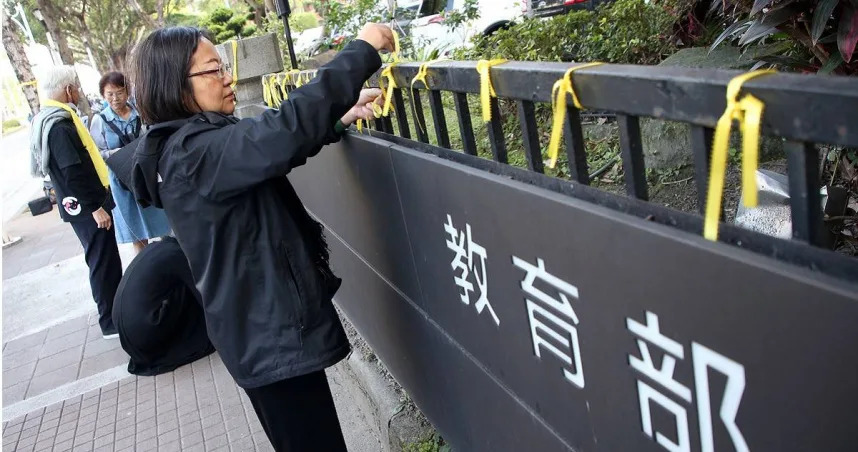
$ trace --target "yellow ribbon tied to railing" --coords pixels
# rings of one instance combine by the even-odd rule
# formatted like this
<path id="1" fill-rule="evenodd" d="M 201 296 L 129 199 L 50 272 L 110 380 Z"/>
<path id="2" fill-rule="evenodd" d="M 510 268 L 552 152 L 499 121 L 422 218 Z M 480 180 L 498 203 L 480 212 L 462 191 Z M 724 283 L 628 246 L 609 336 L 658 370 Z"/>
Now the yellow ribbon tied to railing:
<path id="1" fill-rule="evenodd" d="M 727 106 L 716 127 L 713 146 L 704 223 L 704 238 L 717 241 L 719 222 L 728 154 L 729 139 L 733 121 L 739 121 L 742 137 L 742 197 L 746 207 L 756 207 L 758 201 L 755 175 L 758 164 L 760 126 L 765 105 L 761 100 L 750 94 L 746 94 L 739 99 L 743 84 L 753 78 L 774 73 L 774 70 L 758 70 L 738 76 L 730 81 L 727 88 Z"/>
<path id="2" fill-rule="evenodd" d="M 270 81 L 272 78 L 272 73 L 267 75 L 263 76 L 262 82 L 263 90 L 263 97 L 265 104 L 269 107 L 273 107 L 272 92 L 271 93 Z"/>
<path id="3" fill-rule="evenodd" d="M 279 90 L 279 96 L 282 101 L 288 100 L 288 94 L 289 92 L 287 88 L 287 83 L 289 80 L 288 74 L 282 74 L 282 77 L 278 75 L 277 80 L 275 80 L 275 84 Z"/>
<path id="4" fill-rule="evenodd" d="M 597 66 L 604 63 L 594 62 L 577 66 L 568 70 L 563 77 L 554 84 L 552 92 L 553 124 L 548 148 L 549 162 L 549 167 L 554 169 L 559 153 L 560 143 L 563 133 L 567 110 L 566 105 L 566 98 L 571 95 L 575 108 L 580 110 L 584 108 L 579 99 L 574 89 L 572 72 L 582 69 Z"/>
<path id="5" fill-rule="evenodd" d="M 447 60 L 447 58 L 438 58 L 424 63 L 419 66 L 417 73 L 410 83 L 412 94 L 410 97 L 413 111 L 415 112 L 415 121 L 422 132 L 425 132 L 425 125 L 421 122 L 416 114 L 416 104 L 414 98 L 413 92 L 415 89 L 415 84 L 418 82 L 422 82 L 425 88 L 429 90 L 429 84 L 427 79 L 428 73 L 428 66 L 438 62 Z"/>
<path id="6" fill-rule="evenodd" d="M 507 62 L 507 59 L 493 59 L 491 60 L 480 60 L 477 64 L 476 69 L 480 76 L 480 95 L 482 111 L 482 119 L 486 122 L 491 121 L 491 97 L 497 97 L 495 90 L 491 81 L 490 70 L 493 66 L 499 65 Z"/>
<path id="7" fill-rule="evenodd" d="M 381 111 L 381 116 L 388 116 L 390 112 L 392 104 L 393 89 L 397 88 L 392 69 L 400 62 L 400 43 L 398 33 L 393 30 L 394 50 L 391 54 L 391 62 L 382 70 L 379 85 L 385 93 L 384 100 L 384 105 Z M 378 118 L 379 114 L 376 107 L 374 105 L 373 110 Z M 386 87 L 381 86 L 383 80 L 387 80 Z"/>

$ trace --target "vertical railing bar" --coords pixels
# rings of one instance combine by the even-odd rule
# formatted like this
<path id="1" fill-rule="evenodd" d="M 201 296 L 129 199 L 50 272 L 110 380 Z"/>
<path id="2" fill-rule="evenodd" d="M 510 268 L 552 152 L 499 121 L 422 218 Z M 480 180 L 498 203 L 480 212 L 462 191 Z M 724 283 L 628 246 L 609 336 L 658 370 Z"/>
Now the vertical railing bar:
<path id="1" fill-rule="evenodd" d="M 701 214 L 705 214 L 711 158 L 711 152 L 714 134 L 714 129 L 702 126 L 692 125 L 690 129 L 690 137 L 694 168 L 694 178 L 697 190 L 698 205 L 698 209 Z"/>
<path id="2" fill-rule="evenodd" d="M 487 124 L 488 134 L 494 160 L 501 163 L 508 163 L 507 149 L 504 136 L 499 106 L 497 98 L 491 98 L 490 107 L 492 117 L 491 121 Z"/>
<path id="3" fill-rule="evenodd" d="M 642 200 L 648 200 L 647 184 L 645 170 L 639 120 L 638 116 L 621 115 L 617 115 L 620 135 L 620 141 L 623 167 L 627 192 L 629 195 Z"/>
<path id="4" fill-rule="evenodd" d="M 449 149 L 450 147 L 450 143 L 447 125 L 443 105 L 441 92 L 436 90 L 429 90 L 429 97 L 430 109 L 433 119 L 435 133 L 438 146 Z"/>
<path id="5" fill-rule="evenodd" d="M 393 135 L 395 132 L 393 128 L 393 126 L 392 119 L 388 116 L 382 116 L 384 117 L 380 118 L 382 126 L 382 131 L 389 134 Z"/>
<path id="6" fill-rule="evenodd" d="M 538 133 L 537 123 L 536 123 L 534 103 L 530 101 L 520 100 L 517 102 L 519 119 L 521 126 L 525 154 L 528 164 L 528 168 L 533 171 L 540 173 L 544 173 L 544 167 Z"/>
<path id="7" fill-rule="evenodd" d="M 477 151 L 473 127 L 466 93 L 462 93 L 454 92 L 454 99 L 461 136 L 465 153 L 471 155 L 477 156 Z"/>
<path id="8" fill-rule="evenodd" d="M 384 127 L 383 123 L 380 118 L 378 118 L 373 120 L 374 125 L 374 129 L 379 132 L 384 131 Z"/>
<path id="9" fill-rule="evenodd" d="M 567 110 L 565 129 L 564 133 L 570 174 L 571 179 L 585 185 L 589 185 L 590 181 L 586 150 L 580 115 L 578 109 L 570 106 Z"/>
<path id="10" fill-rule="evenodd" d="M 815 246 L 824 246 L 824 233 L 820 191 L 820 181 L 818 172 L 819 156 L 815 147 L 812 143 L 788 141 L 783 144 L 787 156 L 790 203 L 793 238 L 799 240 L 807 242 Z"/>
<path id="11" fill-rule="evenodd" d="M 393 104 L 401 137 L 408 139 L 410 139 L 411 135 L 407 116 L 402 89 L 396 87 L 393 91 Z"/>
<path id="12" fill-rule="evenodd" d="M 424 114 L 421 96 L 418 89 L 413 89 L 410 91 L 412 103 L 412 112 L 415 122 L 415 128 L 419 142 L 429 143 L 427 126 Z"/>

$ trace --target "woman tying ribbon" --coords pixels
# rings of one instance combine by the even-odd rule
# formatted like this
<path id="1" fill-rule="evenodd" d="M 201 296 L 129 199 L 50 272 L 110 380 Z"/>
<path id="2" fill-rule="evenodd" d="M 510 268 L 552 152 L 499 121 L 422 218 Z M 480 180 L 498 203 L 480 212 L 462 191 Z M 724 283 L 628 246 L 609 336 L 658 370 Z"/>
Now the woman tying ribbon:
<path id="1" fill-rule="evenodd" d="M 331 300 L 341 282 L 331 271 L 322 226 L 308 214 L 286 176 L 322 150 L 323 145 L 337 141 L 352 122 L 374 117 L 372 104 L 380 98 L 380 90 L 361 90 L 363 83 L 381 67 L 380 50 L 394 51 L 392 31 L 384 25 L 369 24 L 310 82 L 291 92 L 287 101 L 255 118 L 236 119 L 232 74 L 205 33 L 195 28 L 179 27 L 156 30 L 141 42 L 135 51 L 133 85 L 140 116 L 151 127 L 133 152 L 132 185 L 137 199 L 164 209 L 177 239 L 187 258 L 202 301 L 208 335 L 231 375 L 246 392 L 271 442 L 277 451 L 346 451 L 345 444 L 324 369 L 343 359 L 351 349 Z"/>

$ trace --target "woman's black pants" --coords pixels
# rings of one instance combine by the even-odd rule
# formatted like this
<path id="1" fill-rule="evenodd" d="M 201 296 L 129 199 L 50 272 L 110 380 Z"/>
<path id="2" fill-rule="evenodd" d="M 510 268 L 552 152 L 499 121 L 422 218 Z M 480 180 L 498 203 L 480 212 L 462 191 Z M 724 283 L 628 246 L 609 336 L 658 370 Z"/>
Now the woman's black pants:
<path id="1" fill-rule="evenodd" d="M 346 447 L 328 382 L 324 371 L 318 371 L 310 374 L 287 379 L 257 388 L 249 388 L 245 390 L 264 429 L 273 447 L 279 452 L 312 452 L 316 451 L 335 452 L 346 452 Z"/>

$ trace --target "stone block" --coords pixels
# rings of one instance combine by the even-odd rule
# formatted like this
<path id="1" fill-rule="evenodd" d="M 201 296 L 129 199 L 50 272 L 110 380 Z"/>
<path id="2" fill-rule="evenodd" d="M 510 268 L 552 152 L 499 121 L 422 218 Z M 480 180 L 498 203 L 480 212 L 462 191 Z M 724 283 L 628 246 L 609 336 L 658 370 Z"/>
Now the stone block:
<path id="1" fill-rule="evenodd" d="M 281 72 L 284 68 L 277 37 L 272 33 L 244 39 L 237 41 L 237 68 L 239 82 L 271 73 Z M 233 64 L 232 44 L 228 42 L 217 46 L 218 52 L 223 60 L 231 65 Z"/>

